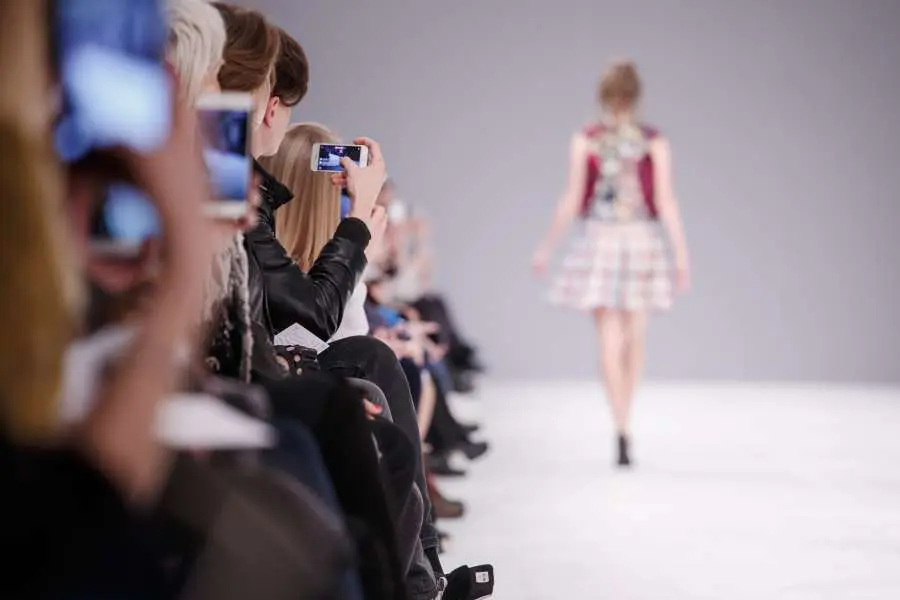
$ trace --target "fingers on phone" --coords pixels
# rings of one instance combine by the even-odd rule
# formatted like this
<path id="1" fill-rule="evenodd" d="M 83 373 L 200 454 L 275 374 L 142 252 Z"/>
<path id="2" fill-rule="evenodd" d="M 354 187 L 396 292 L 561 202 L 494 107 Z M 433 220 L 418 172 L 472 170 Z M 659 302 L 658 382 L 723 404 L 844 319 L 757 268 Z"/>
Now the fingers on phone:
<path id="1" fill-rule="evenodd" d="M 367 146 L 369 150 L 369 164 L 374 164 L 383 160 L 380 145 L 373 139 L 366 137 L 360 137 L 354 140 L 354 144 L 363 145 Z"/>

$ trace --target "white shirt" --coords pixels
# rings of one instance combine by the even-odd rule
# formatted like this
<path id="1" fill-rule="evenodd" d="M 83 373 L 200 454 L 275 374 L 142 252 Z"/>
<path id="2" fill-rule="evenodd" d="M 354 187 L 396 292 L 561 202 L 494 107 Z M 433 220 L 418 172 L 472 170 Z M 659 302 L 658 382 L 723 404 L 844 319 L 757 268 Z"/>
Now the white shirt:
<path id="1" fill-rule="evenodd" d="M 338 329 L 335 333 L 328 341 L 333 342 L 346 338 L 354 336 L 364 336 L 369 334 L 370 327 L 365 310 L 365 303 L 367 295 L 367 285 L 361 280 L 357 285 L 346 306 L 343 317 Z"/>

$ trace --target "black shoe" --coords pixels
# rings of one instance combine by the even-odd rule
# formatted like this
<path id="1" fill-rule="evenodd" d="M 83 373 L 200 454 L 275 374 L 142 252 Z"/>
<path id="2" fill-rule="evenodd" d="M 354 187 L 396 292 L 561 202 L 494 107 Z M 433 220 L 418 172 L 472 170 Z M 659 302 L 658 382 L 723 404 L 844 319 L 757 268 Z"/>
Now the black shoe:
<path id="1" fill-rule="evenodd" d="M 463 452 L 469 460 L 475 460 L 479 458 L 487 452 L 489 448 L 488 442 L 465 442 L 458 447 Z"/>
<path id="2" fill-rule="evenodd" d="M 464 394 L 469 394 L 475 391 L 475 387 L 473 379 L 470 372 L 457 369 L 450 369 L 452 389 L 455 393 Z"/>
<path id="3" fill-rule="evenodd" d="M 428 454 L 427 461 L 428 471 L 436 476 L 449 477 L 462 477 L 466 475 L 465 471 L 453 468 L 449 463 L 447 455 L 443 454 Z"/>
<path id="4" fill-rule="evenodd" d="M 618 435 L 618 458 L 617 465 L 620 467 L 630 467 L 632 463 L 630 455 L 630 440 L 624 435 Z"/>
<path id="5" fill-rule="evenodd" d="M 470 567 L 463 565 L 446 576 L 446 586 L 441 597 L 442 600 L 480 600 L 491 596 L 494 588 L 494 571 L 492 565 L 482 565 L 474 567 Z"/>
<path id="6" fill-rule="evenodd" d="M 477 433 L 480 429 L 480 425 L 476 424 L 461 424 L 460 426 L 467 436 Z"/>

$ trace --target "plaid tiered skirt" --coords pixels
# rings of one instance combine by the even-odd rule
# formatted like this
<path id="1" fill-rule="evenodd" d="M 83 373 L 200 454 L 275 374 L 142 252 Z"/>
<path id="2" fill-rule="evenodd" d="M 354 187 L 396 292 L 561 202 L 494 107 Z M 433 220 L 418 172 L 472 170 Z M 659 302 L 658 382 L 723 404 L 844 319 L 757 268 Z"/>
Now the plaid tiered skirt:
<path id="1" fill-rule="evenodd" d="M 660 223 L 656 220 L 624 222 L 611 222 L 588 219 L 583 223 L 584 227 L 562 264 L 562 269 L 550 290 L 550 301 L 555 304 L 578 310 L 587 311 L 605 308 L 632 311 L 660 311 L 670 309 L 673 298 L 672 266 L 668 244 Z"/>

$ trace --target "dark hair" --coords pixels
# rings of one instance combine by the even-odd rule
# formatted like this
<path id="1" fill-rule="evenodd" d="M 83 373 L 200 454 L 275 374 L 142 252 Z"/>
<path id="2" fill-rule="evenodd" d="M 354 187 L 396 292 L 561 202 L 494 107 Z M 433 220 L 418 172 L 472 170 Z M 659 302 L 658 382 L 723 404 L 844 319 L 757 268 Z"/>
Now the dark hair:
<path id="1" fill-rule="evenodd" d="M 634 108 L 641 96 L 642 87 L 636 66 L 632 61 L 617 61 L 612 64 L 601 79 L 598 90 L 598 99 L 605 109 L 620 110 Z"/>
<path id="2" fill-rule="evenodd" d="M 214 1 L 213 5 L 220 11 L 225 25 L 227 38 L 223 54 L 223 64 L 218 75 L 219 85 L 226 91 L 255 92 L 268 82 L 274 86 L 274 66 L 280 52 L 280 37 L 277 30 L 269 24 L 260 12 Z"/>
<path id="3" fill-rule="evenodd" d="M 271 95 L 280 99 L 283 104 L 291 107 L 297 105 L 305 96 L 308 90 L 309 76 L 309 64 L 305 53 L 301 45 L 281 27 L 277 28 L 280 39 L 280 52 L 275 65 L 276 80 Z"/>

